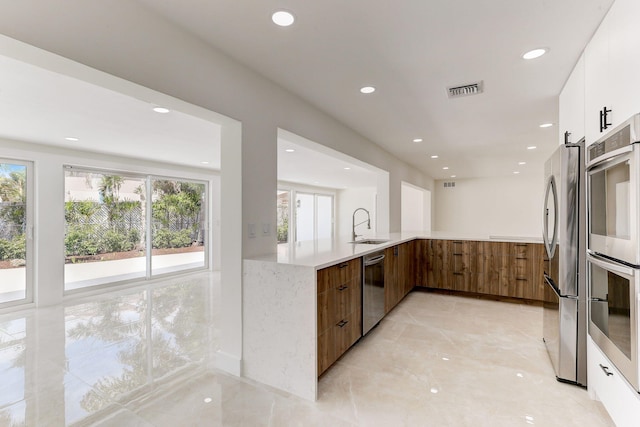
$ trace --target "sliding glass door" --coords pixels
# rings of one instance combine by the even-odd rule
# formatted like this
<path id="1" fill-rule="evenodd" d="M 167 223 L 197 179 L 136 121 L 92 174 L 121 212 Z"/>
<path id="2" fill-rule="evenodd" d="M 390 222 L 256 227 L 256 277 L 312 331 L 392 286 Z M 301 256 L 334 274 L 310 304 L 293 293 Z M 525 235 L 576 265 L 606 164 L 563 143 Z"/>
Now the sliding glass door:
<path id="1" fill-rule="evenodd" d="M 65 218 L 66 222 L 65 239 L 65 291 L 132 280 L 189 269 L 206 267 L 207 201 L 207 183 L 100 171 L 78 170 L 68 167 L 65 172 Z"/>
<path id="2" fill-rule="evenodd" d="M 315 240 L 331 239 L 333 235 L 334 214 L 333 199 L 333 195 L 316 194 L 310 193 L 296 192 L 295 196 L 296 200 L 295 209 L 295 228 L 296 242 Z"/>
<path id="3" fill-rule="evenodd" d="M 30 163 L 12 160 L 0 159 L 0 307 L 33 301 L 32 276 L 33 264 L 32 260 L 33 246 L 33 211 L 32 168 Z"/>
<path id="4" fill-rule="evenodd" d="M 207 218 L 206 209 L 206 187 L 204 183 L 200 183 L 181 180 L 159 179 L 152 179 L 152 252 L 151 263 L 153 275 L 195 268 L 204 267 L 206 254 L 205 247 Z"/>

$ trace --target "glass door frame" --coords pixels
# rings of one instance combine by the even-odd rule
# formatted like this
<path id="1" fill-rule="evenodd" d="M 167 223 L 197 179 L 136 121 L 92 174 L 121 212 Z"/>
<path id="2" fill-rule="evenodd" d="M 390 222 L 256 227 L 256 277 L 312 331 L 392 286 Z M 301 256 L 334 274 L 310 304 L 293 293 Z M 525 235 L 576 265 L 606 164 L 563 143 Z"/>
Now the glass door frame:
<path id="1" fill-rule="evenodd" d="M 137 178 L 145 182 L 145 200 L 147 201 L 145 211 L 145 273 L 139 277 L 102 283 L 91 286 L 81 287 L 67 290 L 63 271 L 63 295 L 69 295 L 129 284 L 164 277 L 209 269 L 211 265 L 209 259 L 212 241 L 210 234 L 210 216 L 212 199 L 211 194 L 212 185 L 210 181 L 193 178 L 172 176 L 149 173 L 141 173 L 115 169 L 64 164 L 63 172 L 71 170 L 78 172 L 112 175 L 123 175 L 129 178 Z M 152 265 L 153 250 L 152 219 L 153 190 L 152 185 L 153 180 L 163 180 L 184 181 L 204 185 L 205 204 L 204 213 L 206 219 L 204 223 L 206 240 L 204 250 L 204 265 L 200 267 L 189 268 L 170 272 L 153 274 Z M 63 175 L 64 180 L 67 175 Z"/>
<path id="2" fill-rule="evenodd" d="M 26 171 L 25 175 L 26 207 L 25 214 L 26 218 L 25 231 L 25 298 L 0 303 L 0 309 L 34 303 L 35 301 L 34 279 L 35 273 L 35 253 L 34 248 L 35 224 L 34 220 L 35 216 L 34 165 L 33 161 L 15 159 L 0 157 L 0 164 L 8 164 L 24 166 Z"/>
<path id="3" fill-rule="evenodd" d="M 298 193 L 314 196 L 314 217 L 313 221 L 314 225 L 314 240 L 317 240 L 317 200 L 318 196 L 322 196 L 331 197 L 332 201 L 331 234 L 332 238 L 335 238 L 336 230 L 336 201 L 337 195 L 333 192 L 321 191 L 311 188 L 306 189 L 302 187 L 298 188 L 290 185 L 277 185 L 277 192 L 289 192 L 289 203 L 288 212 L 289 216 L 288 237 L 288 244 L 297 243 L 297 216 L 295 207 Z"/>

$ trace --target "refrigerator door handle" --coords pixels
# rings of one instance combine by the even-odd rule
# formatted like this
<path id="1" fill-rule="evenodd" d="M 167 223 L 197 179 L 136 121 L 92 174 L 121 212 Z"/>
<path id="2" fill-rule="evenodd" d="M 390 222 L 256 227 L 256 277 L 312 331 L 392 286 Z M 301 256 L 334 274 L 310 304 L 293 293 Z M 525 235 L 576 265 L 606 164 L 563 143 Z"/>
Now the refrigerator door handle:
<path id="1" fill-rule="evenodd" d="M 543 216 L 543 239 L 548 258 L 553 260 L 558 239 L 558 199 L 555 179 L 553 175 L 548 180 L 545 194 Z M 551 240 L 549 240 L 549 197 L 552 196 L 551 200 L 553 212 L 553 234 Z"/>

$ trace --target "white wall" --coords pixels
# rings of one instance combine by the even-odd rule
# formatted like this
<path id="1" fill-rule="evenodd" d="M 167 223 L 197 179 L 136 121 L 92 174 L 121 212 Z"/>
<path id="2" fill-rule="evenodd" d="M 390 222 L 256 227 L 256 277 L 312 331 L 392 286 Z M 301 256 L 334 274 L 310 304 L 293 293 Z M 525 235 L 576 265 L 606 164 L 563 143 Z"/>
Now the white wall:
<path id="1" fill-rule="evenodd" d="M 533 173 L 502 177 L 456 180 L 454 188 L 444 188 L 443 181 L 437 181 L 434 200 L 435 215 L 434 230 L 501 236 L 541 237 L 542 233 L 542 222 L 541 218 L 544 186 L 542 169 Z"/>
<path id="2" fill-rule="evenodd" d="M 401 188 L 401 231 L 427 231 L 431 230 L 431 192 L 408 183 L 403 182 Z"/>
<path id="3" fill-rule="evenodd" d="M 376 221 L 377 217 L 376 206 L 376 187 L 365 187 L 358 188 L 339 190 L 337 194 L 336 227 L 337 235 L 341 238 L 346 238 L 350 240 L 352 236 L 352 221 L 354 211 L 358 208 L 364 208 L 369 211 L 371 220 L 371 230 L 367 229 L 366 223 L 355 228 L 358 235 L 372 235 L 376 233 Z M 358 223 L 368 219 L 365 212 L 359 211 L 356 215 L 355 222 Z"/>

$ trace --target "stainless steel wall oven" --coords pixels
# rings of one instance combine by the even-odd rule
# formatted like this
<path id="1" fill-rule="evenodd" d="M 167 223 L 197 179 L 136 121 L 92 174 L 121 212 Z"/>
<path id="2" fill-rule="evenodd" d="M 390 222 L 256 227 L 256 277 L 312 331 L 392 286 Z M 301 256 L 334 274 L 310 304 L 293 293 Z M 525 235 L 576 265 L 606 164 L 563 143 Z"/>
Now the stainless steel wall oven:
<path id="1" fill-rule="evenodd" d="M 589 335 L 637 392 L 640 388 L 638 361 L 638 324 L 640 265 L 640 220 L 638 207 L 640 176 L 638 169 L 640 162 L 640 115 L 635 115 L 587 148 L 588 237 Z"/>
<path id="2" fill-rule="evenodd" d="M 590 254 L 587 259 L 589 271 L 590 309 L 589 334 L 616 367 L 636 390 L 640 390 L 638 374 L 638 347 L 637 300 L 638 281 L 640 277 L 640 270 L 610 261 Z"/>

